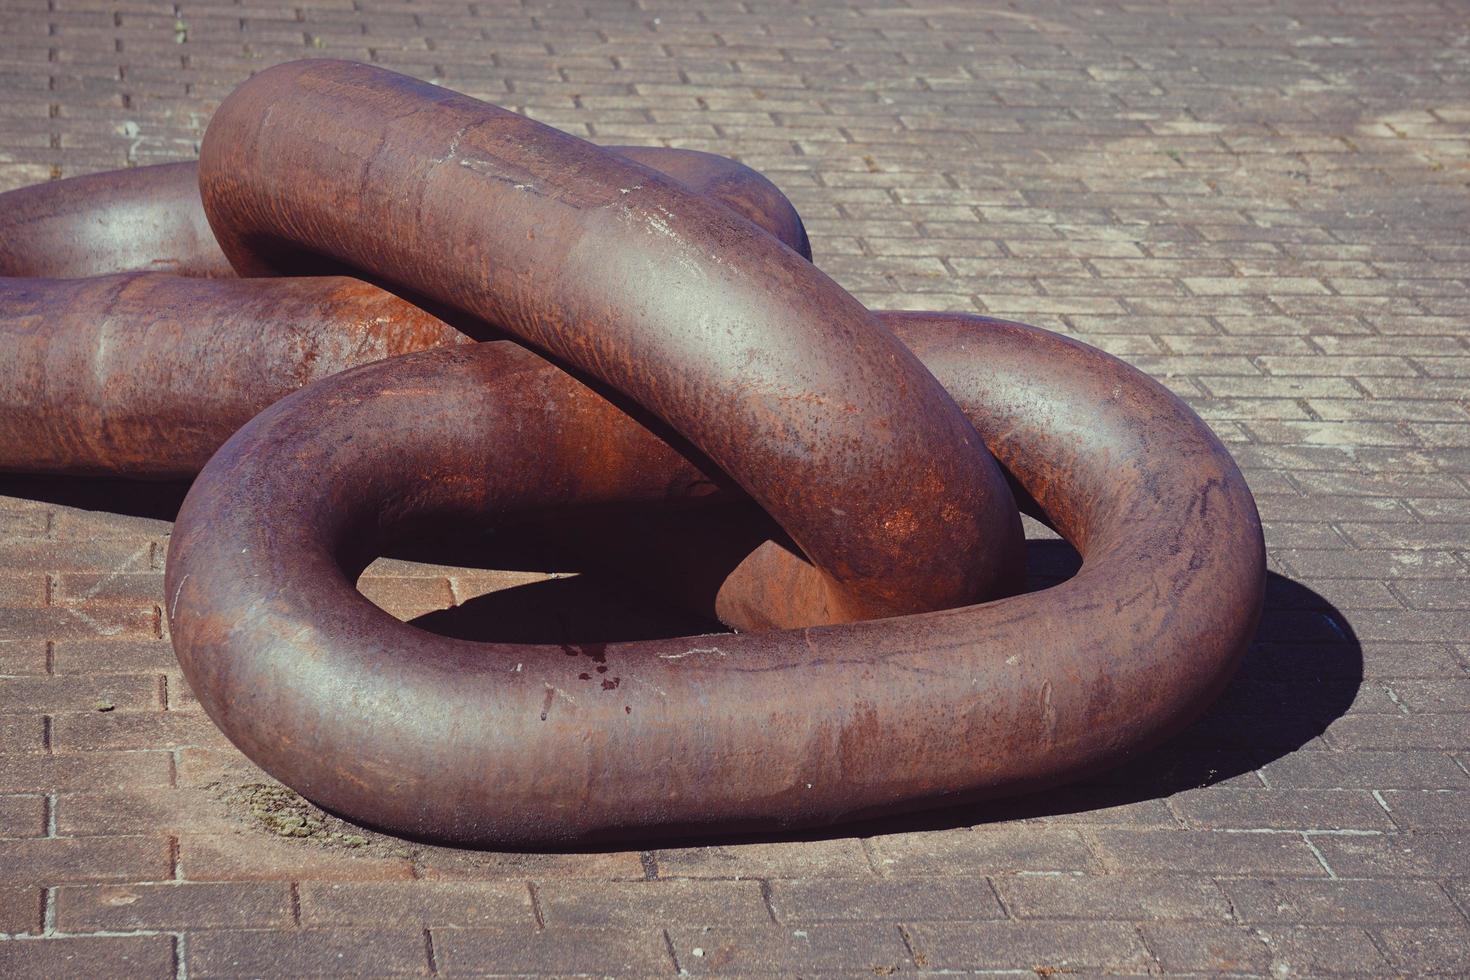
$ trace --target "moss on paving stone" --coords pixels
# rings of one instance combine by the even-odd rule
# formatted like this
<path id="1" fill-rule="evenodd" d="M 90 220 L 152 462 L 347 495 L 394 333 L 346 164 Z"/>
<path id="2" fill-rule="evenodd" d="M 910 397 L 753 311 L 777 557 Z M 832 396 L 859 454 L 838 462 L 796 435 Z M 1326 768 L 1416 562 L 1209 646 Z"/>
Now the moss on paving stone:
<path id="1" fill-rule="evenodd" d="M 229 801 L 238 809 L 243 809 L 256 825 L 279 837 L 308 840 L 312 843 L 328 847 L 357 848 L 367 846 L 371 840 L 364 834 L 342 829 L 351 826 L 327 814 L 293 791 L 281 785 L 256 782 L 243 785 L 230 794 Z"/>

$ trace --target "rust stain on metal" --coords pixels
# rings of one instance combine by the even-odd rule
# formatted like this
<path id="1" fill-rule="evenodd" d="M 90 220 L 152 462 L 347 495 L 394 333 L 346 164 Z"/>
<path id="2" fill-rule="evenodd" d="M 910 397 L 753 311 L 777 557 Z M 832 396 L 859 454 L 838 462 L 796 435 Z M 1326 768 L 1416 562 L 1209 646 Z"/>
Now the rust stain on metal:
<path id="1" fill-rule="evenodd" d="M 418 350 L 500 335 L 494 327 L 441 311 L 452 324 L 377 286 L 341 276 L 238 280 L 208 227 L 198 189 L 197 163 L 150 166 L 67 179 L 0 194 L 0 401 L 0 470 L 103 475 L 156 479 L 192 477 L 235 430 L 266 406 L 298 388 L 352 366 Z M 712 153 L 656 147 L 611 147 L 609 151 L 659 170 L 738 212 L 808 259 L 811 249 L 798 214 L 778 189 L 759 173 Z"/>
<path id="2" fill-rule="evenodd" d="M 516 845 L 655 835 L 674 830 L 775 829 L 1030 790 L 1077 776 L 1142 750 L 1187 724 L 1224 686 L 1252 635 L 1264 588 L 1264 549 L 1252 497 L 1225 449 L 1173 394 L 1113 357 L 1032 327 L 959 315 L 886 313 L 883 321 L 927 364 L 975 424 L 1033 509 L 1082 552 L 1079 574 L 1050 590 L 944 611 L 842 625 L 584 647 L 469 643 L 426 634 L 388 616 L 352 589 L 357 564 L 375 553 L 386 505 L 412 525 L 542 505 L 554 486 L 559 507 L 641 503 L 693 512 L 706 537 L 681 532 L 684 549 L 645 548 L 630 572 L 677 597 L 688 582 L 707 578 L 758 603 L 762 584 L 702 567 L 731 526 L 729 498 L 691 494 L 709 475 L 610 401 L 516 345 L 500 342 L 420 353 L 338 374 L 286 398 L 243 427 L 208 465 L 188 497 L 171 540 L 167 582 L 183 584 L 170 623 L 181 665 L 209 714 L 255 762 L 329 808 L 373 825 L 465 843 Z M 614 666 L 619 698 L 563 700 L 556 692 L 598 682 L 597 663 Z M 334 773 L 363 757 L 399 775 L 369 789 Z M 300 651 L 286 637 L 309 621 L 319 664 L 303 676 Z M 434 384 L 435 404 L 405 417 L 394 394 Z M 583 482 L 587 429 L 598 432 L 601 477 Z M 414 466 L 383 466 L 412 446 Z M 484 459 L 516 459 L 516 465 L 485 468 Z"/>
<path id="3" fill-rule="evenodd" d="M 1176 396 L 1120 360 L 1038 328 L 964 314 L 871 313 L 814 268 L 796 210 L 760 174 L 702 153 L 594 146 L 493 106 L 369 66 L 312 60 L 265 70 L 226 99 L 206 133 L 201 162 L 100 175 L 0 195 L 0 399 L 0 468 L 160 477 L 200 472 L 171 535 L 165 583 L 172 643 L 207 714 L 257 764 L 316 803 L 373 827 L 452 843 L 511 846 L 810 825 L 1034 790 L 1116 763 L 1181 729 L 1225 686 L 1253 633 L 1264 590 L 1264 551 L 1254 501 L 1224 446 Z M 743 632 L 634 643 L 480 644 L 427 633 L 386 615 L 353 588 L 358 573 L 397 532 L 533 512 L 561 522 L 600 559 Z M 1020 596 L 1019 507 L 1049 523 L 1082 554 L 1081 571 L 1059 587 Z M 637 530 L 575 517 L 613 506 L 662 516 Z"/>
<path id="4" fill-rule="evenodd" d="M 702 452 L 775 519 L 822 574 L 825 622 L 929 610 L 1011 592 L 1021 583 L 1022 535 L 1010 489 L 973 428 L 934 378 L 873 315 L 817 268 L 747 219 L 657 171 L 514 113 L 393 72 L 349 62 L 311 60 L 270 67 L 239 87 L 217 109 L 201 146 L 199 177 L 205 212 L 230 263 L 247 276 L 350 268 L 495 325 L 525 344 L 628 398 Z M 847 513 L 841 522 L 830 519 L 834 503 Z"/>

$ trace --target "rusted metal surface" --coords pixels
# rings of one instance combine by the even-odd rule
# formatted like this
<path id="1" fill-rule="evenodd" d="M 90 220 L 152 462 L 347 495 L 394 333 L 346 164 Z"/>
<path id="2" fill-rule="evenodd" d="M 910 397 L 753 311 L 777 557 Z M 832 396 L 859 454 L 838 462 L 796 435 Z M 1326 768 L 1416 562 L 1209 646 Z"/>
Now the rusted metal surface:
<path id="1" fill-rule="evenodd" d="M 234 277 L 234 272 L 217 245 L 203 213 L 198 191 L 197 164 L 191 161 L 111 171 L 29 186 L 0 194 L 0 276 L 66 278 L 104 275 L 129 271 L 148 271 L 189 276 Z"/>
<path id="2" fill-rule="evenodd" d="M 111 475 L 155 479 L 192 476 L 239 426 L 275 400 L 316 379 L 359 364 L 467 339 L 461 332 L 411 303 L 366 282 L 344 277 L 236 280 L 207 225 L 198 191 L 195 162 L 152 166 L 69 179 L 0 194 L 0 275 L 91 278 L 0 278 L 0 470 Z M 663 148 L 613 147 L 613 152 L 666 172 L 690 188 L 744 215 L 800 253 L 810 255 L 806 234 L 794 207 L 769 180 L 749 168 L 714 154 Z M 488 325 L 455 321 L 477 338 L 495 333 Z"/>
<path id="3" fill-rule="evenodd" d="M 708 456 L 778 522 L 823 575 L 810 607 L 832 622 L 940 608 L 1013 590 L 1021 581 L 1022 537 L 1010 490 L 973 428 L 931 375 L 865 308 L 808 262 L 749 221 L 655 171 L 519 115 L 396 73 L 348 62 L 302 61 L 269 68 L 235 90 L 212 117 L 201 148 L 200 183 L 206 214 L 227 257 L 245 275 L 349 269 L 484 320 L 629 399 Z"/>
<path id="4" fill-rule="evenodd" d="M 1031 326 L 956 314 L 870 313 L 810 265 L 800 218 L 764 177 L 679 150 L 606 151 L 475 100 L 367 66 L 308 61 L 267 70 L 230 96 L 209 128 L 197 174 L 181 166 L 22 193 L 20 210 L 0 211 L 0 272 L 53 275 L 157 267 L 206 279 L 133 272 L 83 280 L 0 279 L 0 425 L 0 466 L 163 475 L 186 472 L 242 418 L 293 389 L 230 436 L 193 485 L 169 543 L 165 606 L 179 663 L 204 708 L 235 744 L 270 773 L 330 810 L 395 833 L 465 844 L 513 846 L 798 827 L 1035 790 L 1120 761 L 1179 730 L 1224 687 L 1253 633 L 1266 580 L 1260 522 L 1240 472 L 1211 431 L 1169 391 L 1111 356 Z M 389 545 L 429 530 L 558 523 L 643 583 L 743 631 L 656 641 L 550 645 L 475 643 L 427 633 L 390 617 L 354 589 L 357 574 Z M 1019 505 L 1053 525 L 1082 555 L 1081 571 L 1058 587 L 1019 596 Z M 671 518 L 663 554 L 588 521 L 640 507 Z"/>
<path id="5" fill-rule="evenodd" d="M 234 277 L 236 273 L 213 238 L 200 201 L 197 162 L 189 161 L 111 171 L 44 183 L 0 193 L 0 277 L 78 278 L 134 271 L 162 272 L 185 276 Z M 706 194 L 764 228 L 806 258 L 811 258 L 809 241 L 796 209 L 767 178 L 750 168 L 716 154 L 658 147 L 610 146 L 607 151 L 658 170 L 700 194 Z"/>
<path id="6" fill-rule="evenodd" d="M 0 470 L 161 478 L 193 476 L 234 431 L 267 405 L 306 384 L 352 366 L 469 339 L 438 318 L 373 285 L 342 277 L 261 280 L 191 279 L 166 274 L 128 273 L 81 279 L 0 279 Z"/>
<path id="7" fill-rule="evenodd" d="M 212 719 L 257 763 L 324 807 L 396 833 L 478 845 L 540 845 L 611 837 L 784 828 L 1035 789 L 1118 761 L 1179 729 L 1223 687 L 1251 636 L 1262 598 L 1265 560 L 1256 508 L 1236 466 L 1209 430 L 1168 390 L 1108 355 L 1034 328 L 963 316 L 903 313 L 883 317 L 957 399 L 999 460 L 1084 558 L 1077 576 L 1052 589 L 944 612 L 818 628 L 570 647 L 473 643 L 426 634 L 390 617 L 353 590 L 356 572 L 397 529 L 612 502 L 663 501 L 697 507 L 708 476 L 590 389 L 510 343 L 456 347 L 356 369 L 311 386 L 268 409 L 229 441 L 191 489 L 171 539 L 165 596 L 175 646 L 186 676 Z"/>

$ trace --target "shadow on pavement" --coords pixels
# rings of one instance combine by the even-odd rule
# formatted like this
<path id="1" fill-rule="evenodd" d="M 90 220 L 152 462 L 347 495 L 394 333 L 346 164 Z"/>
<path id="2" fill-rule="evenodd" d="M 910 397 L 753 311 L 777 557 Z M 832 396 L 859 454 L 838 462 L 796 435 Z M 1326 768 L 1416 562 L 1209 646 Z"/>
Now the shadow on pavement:
<path id="1" fill-rule="evenodd" d="M 1265 602 L 1257 634 L 1231 684 L 1199 720 L 1166 743 L 1094 778 L 1021 797 L 989 801 L 845 825 L 819 836 L 867 836 L 1079 813 L 1171 796 L 1177 793 L 1235 779 L 1309 744 L 1352 705 L 1363 678 L 1363 649 L 1343 612 L 1303 584 L 1268 572 Z M 1033 562 L 1046 569 L 1065 568 L 1067 552 L 1074 571 L 1078 562 L 1075 553 L 1063 542 L 1029 542 Z"/>
<path id="2" fill-rule="evenodd" d="M 1168 796 L 1237 778 L 1307 745 L 1352 705 L 1363 678 L 1362 648 L 1343 612 L 1305 585 L 1268 572 L 1265 602 L 1257 634 L 1232 682 L 1209 710 L 1186 730 L 1156 748 L 1096 777 L 1019 797 L 981 801 L 782 834 L 682 840 L 675 846 L 831 839 L 962 828 L 1005 821 L 1036 819 L 1094 811 Z M 1061 540 L 1028 540 L 1028 592 L 1052 586 L 1076 573 L 1081 561 L 1075 550 Z"/>
<path id="3" fill-rule="evenodd" d="M 785 834 L 643 841 L 642 846 L 809 840 L 964 827 L 991 822 L 1072 814 L 1159 798 L 1239 777 L 1306 745 L 1351 706 L 1363 678 L 1362 649 L 1347 618 L 1328 601 L 1302 584 L 1271 572 L 1259 632 L 1234 680 L 1205 716 L 1167 743 L 1093 779 L 1017 798 L 986 801 Z M 500 590 L 415 619 L 412 624 L 436 633 L 469 640 L 554 644 L 649 639 L 720 631 L 718 622 L 653 601 L 612 573 L 589 572 Z M 143 483 L 125 480 L 6 475 L 0 478 L 0 494 L 145 518 L 172 520 L 188 488 L 184 483 Z M 570 555 L 556 544 L 539 545 L 532 533 L 466 533 L 389 550 L 391 554 L 420 561 L 509 569 L 566 570 L 576 567 L 574 547 Z M 1058 539 L 1028 540 L 1028 592 L 1046 588 L 1074 575 L 1081 562 L 1073 549 Z M 624 849 L 615 843 L 588 850 Z"/>
<path id="4" fill-rule="evenodd" d="M 1094 778 L 1021 797 L 979 802 L 782 834 L 724 835 L 643 842 L 643 847 L 813 840 L 956 828 L 1009 820 L 1044 818 L 1121 806 L 1235 779 L 1306 745 L 1351 706 L 1363 677 L 1362 649 L 1346 617 L 1324 598 L 1300 583 L 1270 572 L 1261 622 L 1255 639 L 1231 684 L 1202 718 L 1168 742 Z M 717 624 L 678 612 L 660 615 L 644 596 L 595 573 L 492 593 L 454 609 L 420 618 L 414 624 L 462 638 L 527 642 L 575 642 L 589 638 L 644 639 L 719 628 Z M 1071 577 L 1081 564 L 1077 552 L 1060 540 L 1028 541 L 1028 592 L 1043 589 Z M 587 850 L 623 849 L 620 844 Z"/>
<path id="5" fill-rule="evenodd" d="M 81 509 L 107 512 L 124 516 L 173 521 L 192 481 L 187 480 L 150 482 L 104 477 L 0 474 L 0 496 L 10 496 Z"/>

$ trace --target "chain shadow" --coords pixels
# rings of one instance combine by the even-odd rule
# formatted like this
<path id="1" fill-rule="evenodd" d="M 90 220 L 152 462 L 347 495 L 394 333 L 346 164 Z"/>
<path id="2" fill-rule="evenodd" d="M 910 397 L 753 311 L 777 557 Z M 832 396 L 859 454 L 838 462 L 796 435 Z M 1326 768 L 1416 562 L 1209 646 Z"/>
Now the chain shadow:
<path id="1" fill-rule="evenodd" d="M 0 473 L 0 495 L 92 511 L 104 512 L 130 517 L 169 521 L 174 520 L 192 481 L 188 480 L 142 481 L 111 477 L 18 474 Z"/>
<path id="2" fill-rule="evenodd" d="M 1005 821 L 1040 819 L 1127 805 L 1237 778 L 1310 743 L 1351 706 L 1363 678 L 1362 649 L 1346 617 L 1328 601 L 1299 582 L 1269 572 L 1264 608 L 1257 635 L 1233 680 L 1217 701 L 1190 727 L 1159 746 L 1097 776 L 1019 797 L 964 803 L 789 832 L 700 834 L 681 831 L 663 843 L 680 847 L 767 842 L 796 842 L 958 828 Z M 560 643 L 619 634 L 627 640 L 684 635 L 693 627 L 719 630 L 719 625 L 685 613 L 663 613 L 643 595 L 594 572 L 556 584 L 538 583 L 470 600 L 465 606 L 417 619 L 416 625 L 472 639 L 515 639 L 525 642 L 547 642 L 547 612 L 556 607 Z M 1081 564 L 1076 551 L 1058 539 L 1028 540 L 1028 592 L 1050 587 L 1074 575 Z M 632 839 L 567 850 L 605 851 L 637 848 Z M 517 610 L 528 610 L 540 624 L 517 623 Z M 533 598 L 539 593 L 556 598 L 548 606 Z M 562 597 L 576 601 L 558 606 Z M 642 847 L 658 845 L 644 838 Z"/>
<path id="3" fill-rule="evenodd" d="M 928 830 L 952 829 L 1006 821 L 1041 819 L 1128 805 L 1236 779 L 1309 744 L 1352 705 L 1363 680 L 1363 650 L 1346 616 L 1326 599 L 1299 582 L 1268 571 L 1264 607 L 1257 633 L 1229 686 L 1198 720 L 1166 742 L 1094 777 L 1014 798 L 983 801 L 833 826 L 804 839 L 881 835 Z M 1029 541 L 1027 551 L 1033 563 L 1032 590 L 1049 586 L 1076 572 L 1081 559 L 1062 541 Z"/>
<path id="4" fill-rule="evenodd" d="M 1231 684 L 1211 708 L 1184 732 L 1114 769 L 1077 782 L 1016 798 L 966 803 L 779 834 L 680 835 L 667 843 L 688 846 L 766 841 L 798 841 L 959 828 L 1000 821 L 1038 819 L 1122 806 L 1238 778 L 1310 743 L 1352 704 L 1363 678 L 1362 648 L 1347 618 L 1327 600 L 1300 583 L 1271 572 L 1259 631 Z M 649 639 L 723 631 L 717 621 L 655 601 L 629 584 L 629 574 L 593 571 L 493 592 L 412 621 L 419 628 L 462 639 L 554 644 Z M 401 543 L 386 553 L 412 560 L 487 568 L 568 571 L 583 565 L 584 548 L 564 548 L 533 526 L 530 532 L 485 530 Z M 0 475 L 0 494 L 149 519 L 173 520 L 189 484 L 52 476 Z M 1074 575 L 1081 562 L 1074 550 L 1059 539 L 1028 540 L 1028 592 L 1045 588 Z M 577 849 L 606 851 L 656 844 L 646 839 L 640 842 L 606 843 Z"/>
<path id="5" fill-rule="evenodd" d="M 579 573 L 490 592 L 446 609 L 424 614 L 410 621 L 413 626 L 450 638 L 511 643 L 567 645 L 635 641 L 724 631 L 721 625 L 695 614 L 659 606 L 637 591 L 621 584 L 608 574 Z"/>

